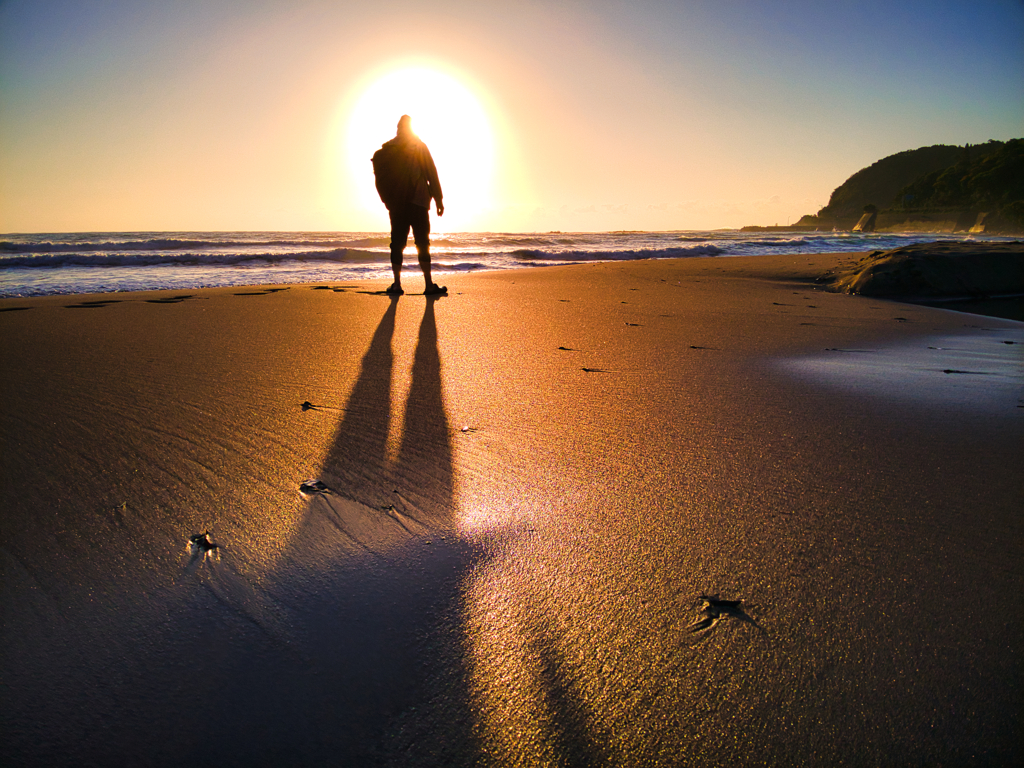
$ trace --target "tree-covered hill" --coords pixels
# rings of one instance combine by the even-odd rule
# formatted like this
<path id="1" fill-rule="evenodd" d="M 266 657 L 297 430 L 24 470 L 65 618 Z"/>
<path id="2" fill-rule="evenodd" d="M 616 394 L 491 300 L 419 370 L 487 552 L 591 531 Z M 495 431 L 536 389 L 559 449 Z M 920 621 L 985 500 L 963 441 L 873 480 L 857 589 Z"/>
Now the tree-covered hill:
<path id="1" fill-rule="evenodd" d="M 965 151 L 971 152 L 975 158 L 980 158 L 1002 147 L 1002 142 L 991 141 L 969 149 L 961 146 L 937 145 L 904 151 L 884 158 L 855 173 L 832 193 L 829 203 L 817 213 L 818 217 L 824 219 L 858 218 L 866 205 L 872 204 L 880 208 L 888 207 L 903 189 L 923 176 L 944 170 L 957 163 L 963 158 Z"/>
<path id="2" fill-rule="evenodd" d="M 968 147 L 958 161 L 949 167 L 923 175 L 900 190 L 892 202 L 893 208 L 929 208 L 952 207 L 987 209 L 1001 209 L 1018 201 L 1024 201 L 1024 139 L 1014 139 L 999 147 L 996 151 L 980 156 L 975 150 L 980 148 Z"/>
<path id="3" fill-rule="evenodd" d="M 881 209 L 877 226 L 891 230 L 936 226 L 940 232 L 972 226 L 979 213 L 989 214 L 985 220 L 988 231 L 1024 231 L 1024 139 L 1014 139 L 1007 142 L 991 141 L 978 145 L 955 146 L 937 145 L 902 152 L 886 157 L 855 173 L 832 193 L 829 203 L 814 216 L 804 216 L 798 224 L 802 227 L 833 227 L 844 229 L 852 227 L 866 210 Z"/>

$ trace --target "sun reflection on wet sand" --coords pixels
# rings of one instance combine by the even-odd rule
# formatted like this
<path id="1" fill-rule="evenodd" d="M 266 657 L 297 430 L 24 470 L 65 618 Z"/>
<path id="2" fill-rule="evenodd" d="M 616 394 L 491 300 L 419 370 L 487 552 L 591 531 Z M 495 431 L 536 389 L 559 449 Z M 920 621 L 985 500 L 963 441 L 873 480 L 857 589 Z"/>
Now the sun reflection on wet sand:
<path id="1" fill-rule="evenodd" d="M 478 571 L 466 595 L 466 634 L 470 652 L 471 693 L 485 749 L 502 764 L 597 764 L 589 759 L 599 752 L 592 739 L 602 730 L 591 709 L 592 692 L 587 691 L 577 659 L 566 659 L 566 635 L 557 624 L 560 606 L 549 604 L 549 596 L 535 593 L 534 579 L 545 576 L 545 567 L 534 572 L 533 554 L 514 546 Z"/>
<path id="2" fill-rule="evenodd" d="M 535 489 L 537 498 L 550 493 L 546 509 L 537 508 L 527 524 L 515 525 L 486 509 L 475 511 L 476 532 L 491 532 L 490 557 L 474 569 L 465 583 L 463 612 L 470 694 L 481 746 L 497 765 L 632 765 L 638 755 L 685 754 L 693 747 L 684 743 L 693 712 L 715 705 L 723 690 L 752 685 L 775 664 L 767 634 L 751 622 L 723 621 L 700 637 L 688 629 L 703 604 L 684 540 L 646 529 L 645 522 L 618 504 L 611 489 L 596 479 L 588 490 L 559 488 Z M 664 578 L 666 564 L 671 563 L 675 577 Z M 486 525 L 502 522 L 500 536 Z M 681 520 L 691 519 L 681 508 L 677 511 Z"/>
<path id="3" fill-rule="evenodd" d="M 832 348 L 818 355 L 783 361 L 782 367 L 826 384 L 901 400 L 912 400 L 926 404 L 976 408 L 1003 408 L 1016 406 L 1024 395 L 1024 368 L 1021 351 L 1024 347 L 1024 332 L 1020 330 L 979 330 L 969 334 L 936 337 L 870 348 Z"/>

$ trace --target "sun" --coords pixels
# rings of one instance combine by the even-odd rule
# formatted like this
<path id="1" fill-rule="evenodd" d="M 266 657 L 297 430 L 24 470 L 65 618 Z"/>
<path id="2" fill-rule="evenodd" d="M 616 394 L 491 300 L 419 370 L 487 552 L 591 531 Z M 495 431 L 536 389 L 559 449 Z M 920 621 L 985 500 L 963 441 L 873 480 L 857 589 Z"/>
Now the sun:
<path id="1" fill-rule="evenodd" d="M 367 210 L 383 214 L 384 210 L 375 188 L 370 158 L 380 145 L 394 136 L 399 118 L 404 114 L 411 115 L 413 131 L 427 144 L 435 161 L 444 195 L 445 211 L 443 219 L 434 218 L 434 230 L 457 231 L 469 229 L 492 205 L 492 181 L 494 165 L 494 137 L 489 119 L 480 101 L 467 86 L 449 74 L 425 66 L 408 66 L 392 70 L 372 81 L 355 101 L 348 117 L 346 140 L 346 156 L 350 181 L 361 205 Z"/>

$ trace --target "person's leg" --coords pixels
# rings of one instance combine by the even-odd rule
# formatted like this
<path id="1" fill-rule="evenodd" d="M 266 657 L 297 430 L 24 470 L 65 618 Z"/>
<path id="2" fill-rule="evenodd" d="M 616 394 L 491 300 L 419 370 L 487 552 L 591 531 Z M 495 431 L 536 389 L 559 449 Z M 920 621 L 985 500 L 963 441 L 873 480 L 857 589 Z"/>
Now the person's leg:
<path id="1" fill-rule="evenodd" d="M 429 248 L 429 234 L 430 230 L 429 209 L 413 205 L 412 208 L 411 225 L 419 262 L 425 280 L 425 290 L 429 290 L 433 285 L 431 273 L 431 262 Z"/>
<path id="2" fill-rule="evenodd" d="M 392 286 L 388 288 L 388 292 L 401 292 L 401 275 L 404 250 L 407 244 L 410 225 L 411 224 L 406 207 L 389 210 L 391 226 L 390 256 L 394 279 Z"/>

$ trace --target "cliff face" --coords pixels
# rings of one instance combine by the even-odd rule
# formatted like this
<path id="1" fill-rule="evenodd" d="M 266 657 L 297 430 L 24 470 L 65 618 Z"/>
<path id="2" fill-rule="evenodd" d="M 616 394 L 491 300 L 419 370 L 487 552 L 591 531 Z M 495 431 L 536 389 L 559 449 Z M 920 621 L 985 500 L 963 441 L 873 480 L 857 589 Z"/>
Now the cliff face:
<path id="1" fill-rule="evenodd" d="M 833 192 L 829 202 L 817 215 L 803 217 L 798 225 L 845 229 L 851 229 L 870 206 L 880 208 L 877 229 L 891 230 L 944 231 L 967 230 L 977 222 L 979 213 L 985 213 L 985 232 L 1024 232 L 1024 138 L 1007 142 L 991 141 L 981 145 L 954 146 L 938 145 L 901 152 L 882 159 L 854 174 Z"/>

